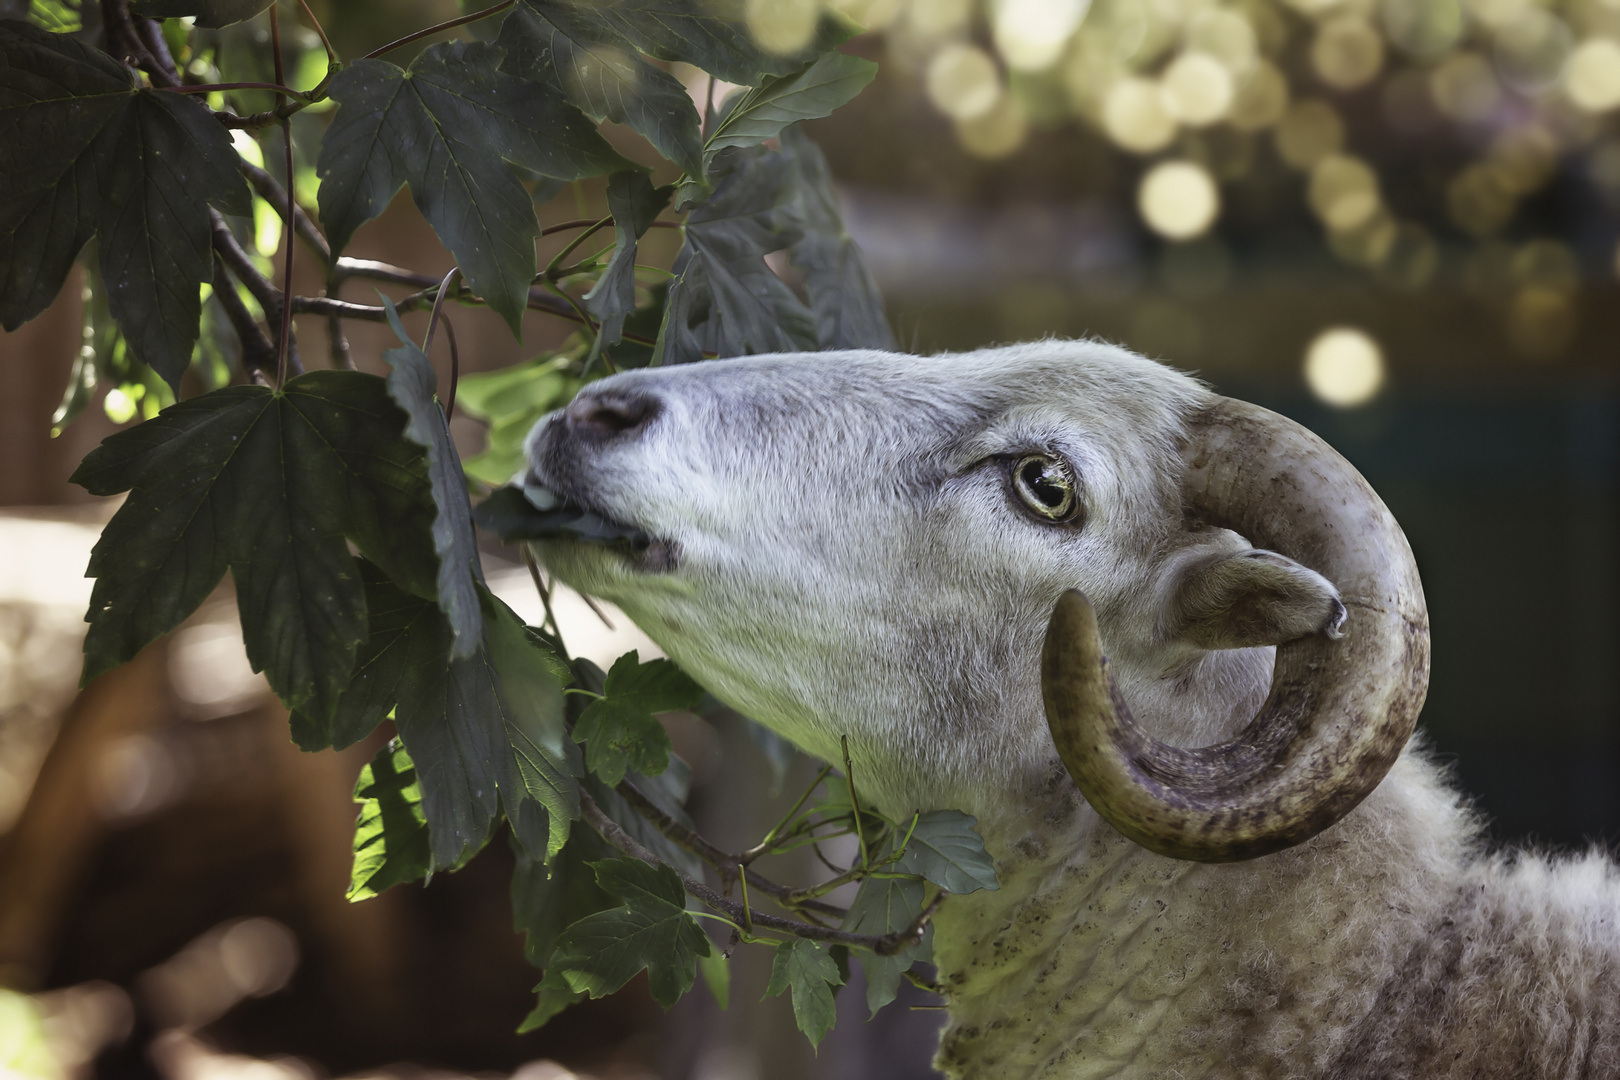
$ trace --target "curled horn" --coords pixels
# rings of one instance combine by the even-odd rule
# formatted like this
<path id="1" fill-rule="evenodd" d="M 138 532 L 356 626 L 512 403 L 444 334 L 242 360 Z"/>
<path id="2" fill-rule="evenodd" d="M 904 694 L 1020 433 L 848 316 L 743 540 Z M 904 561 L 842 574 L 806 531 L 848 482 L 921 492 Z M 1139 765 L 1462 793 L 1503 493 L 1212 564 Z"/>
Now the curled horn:
<path id="1" fill-rule="evenodd" d="M 1057 601 L 1042 654 L 1042 685 L 1048 721 L 1061 758 L 1081 792 L 1101 815 L 1130 839 L 1162 855 L 1210 863 L 1259 857 L 1309 839 L 1347 814 L 1380 783 L 1412 733 L 1429 681 L 1429 631 L 1425 602 L 1410 548 L 1390 512 L 1355 469 L 1313 433 L 1265 409 L 1223 397 L 1190 419 L 1182 497 L 1188 515 L 1234 531 L 1318 571 L 1339 587 L 1348 615 L 1340 641 L 1316 635 L 1278 646 L 1270 695 L 1255 718 L 1232 741 L 1189 750 L 1152 739 L 1135 721 L 1114 684 L 1101 649 L 1094 610 L 1083 594 L 1071 590 Z"/>

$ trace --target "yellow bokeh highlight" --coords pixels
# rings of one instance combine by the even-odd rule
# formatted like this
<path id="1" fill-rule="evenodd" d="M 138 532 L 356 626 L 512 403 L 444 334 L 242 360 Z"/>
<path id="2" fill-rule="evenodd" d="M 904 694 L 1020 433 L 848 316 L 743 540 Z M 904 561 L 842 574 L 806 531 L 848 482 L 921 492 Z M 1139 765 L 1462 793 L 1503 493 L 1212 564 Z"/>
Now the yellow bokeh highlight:
<path id="1" fill-rule="evenodd" d="M 1491 65 L 1484 57 L 1472 52 L 1460 52 L 1444 61 L 1431 74 L 1430 83 L 1433 100 L 1442 114 L 1453 120 L 1466 123 L 1487 120 L 1495 110 L 1501 98 L 1501 89 Z"/>
<path id="2" fill-rule="evenodd" d="M 1105 131 L 1116 144 L 1135 153 L 1150 153 L 1166 147 L 1177 133 L 1177 122 L 1164 107 L 1158 83 L 1137 76 L 1119 79 L 1110 89 L 1103 102 L 1101 119 Z"/>
<path id="3" fill-rule="evenodd" d="M 1208 170 L 1197 163 L 1186 161 L 1171 161 L 1158 164 L 1144 176 L 1138 188 L 1138 208 L 1145 222 L 1158 234 L 1172 240 L 1189 240 L 1206 232 L 1218 216 L 1220 205 L 1218 188 Z"/>
<path id="4" fill-rule="evenodd" d="M 998 0 L 993 5 L 992 34 L 998 50 L 1009 66 L 1022 70 L 1039 71 L 1049 67 L 1058 60 L 1087 11 L 1090 0 Z"/>
<path id="5" fill-rule="evenodd" d="M 1020 100 L 1010 95 L 1003 93 L 989 110 L 970 119 L 957 121 L 956 134 L 961 145 L 971 154 L 986 159 L 998 159 L 1011 154 L 1022 146 L 1028 134 L 1028 119 Z"/>
<path id="6" fill-rule="evenodd" d="M 1322 159 L 1339 151 L 1343 147 L 1345 136 L 1343 122 L 1333 108 L 1325 102 L 1313 99 L 1299 102 L 1287 109 L 1275 128 L 1275 140 L 1279 155 L 1288 165 L 1301 170 L 1308 170 Z"/>
<path id="7" fill-rule="evenodd" d="M 1206 126 L 1223 118 L 1232 104 L 1235 89 L 1232 73 L 1214 57 L 1202 52 L 1184 52 L 1166 67 L 1161 77 L 1161 93 L 1165 111 L 1174 118 L 1190 126 Z"/>
<path id="8" fill-rule="evenodd" d="M 1304 364 L 1305 381 L 1312 393 L 1326 404 L 1341 408 L 1355 407 L 1371 401 L 1385 384 L 1385 370 L 1382 350 L 1375 339 L 1363 330 L 1352 327 L 1335 327 L 1321 331 L 1307 347 Z"/>
<path id="9" fill-rule="evenodd" d="M 1356 229 L 1368 223 L 1378 211 L 1381 204 L 1377 175 L 1366 162 L 1348 155 L 1334 154 L 1323 158 L 1312 168 L 1308 189 L 1308 202 L 1329 230 L 1340 232 Z"/>
<path id="10" fill-rule="evenodd" d="M 1229 124 L 1241 131 L 1259 131 L 1277 124 L 1287 111 L 1290 98 L 1287 80 L 1277 68 L 1268 62 L 1260 61 L 1236 92 L 1227 117 Z"/>
<path id="11" fill-rule="evenodd" d="M 1355 90 L 1372 80 L 1382 68 L 1384 57 L 1383 38 L 1368 22 L 1358 16 L 1348 15 L 1327 20 L 1320 25 L 1311 47 L 1311 59 L 1313 68 L 1324 83 L 1338 90 Z"/>
<path id="12" fill-rule="evenodd" d="M 1583 42 L 1570 54 L 1563 76 L 1565 93 L 1578 108 L 1591 113 L 1603 113 L 1620 106 L 1620 43 L 1608 38 L 1596 37 Z"/>
<path id="13" fill-rule="evenodd" d="M 1003 89 L 994 60 L 982 49 L 966 43 L 953 43 L 940 50 L 929 64 L 925 79 L 926 90 L 930 99 L 941 112 L 957 121 L 968 121 L 984 115 L 994 108 L 1003 96 Z"/>
<path id="14" fill-rule="evenodd" d="M 797 53 L 811 43 L 822 12 L 821 0 L 747 0 L 745 11 L 746 24 L 751 35 L 763 50 L 781 55 Z"/>
<path id="15" fill-rule="evenodd" d="M 1216 59 L 1236 77 L 1241 79 L 1250 73 L 1259 57 L 1259 44 L 1254 27 L 1240 12 L 1230 9 L 1216 8 L 1202 11 L 1192 17 L 1188 22 L 1183 35 L 1184 46 L 1188 51 L 1206 54 Z"/>

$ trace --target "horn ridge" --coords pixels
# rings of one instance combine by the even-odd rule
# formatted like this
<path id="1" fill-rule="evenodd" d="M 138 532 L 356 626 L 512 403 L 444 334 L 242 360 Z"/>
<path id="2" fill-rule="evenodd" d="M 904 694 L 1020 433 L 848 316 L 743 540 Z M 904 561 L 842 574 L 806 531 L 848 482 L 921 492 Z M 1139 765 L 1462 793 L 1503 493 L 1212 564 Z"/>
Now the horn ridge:
<path id="1" fill-rule="evenodd" d="M 1042 689 L 1055 746 L 1077 786 L 1104 818 L 1140 845 L 1173 858 L 1218 862 L 1254 858 L 1303 842 L 1339 820 L 1378 785 L 1411 735 L 1428 686 L 1429 646 L 1427 612 L 1414 561 L 1399 526 L 1360 474 L 1316 435 L 1283 417 L 1247 403 L 1220 398 L 1190 420 L 1181 498 L 1189 515 L 1229 529 L 1315 569 L 1337 585 L 1348 612 L 1342 640 L 1314 636 L 1277 646 L 1271 693 L 1257 715 L 1234 739 L 1213 746 L 1180 749 L 1152 738 L 1136 723 L 1112 679 L 1100 647 L 1094 610 L 1083 594 L 1072 590 L 1059 599 L 1050 621 L 1042 656 Z"/>

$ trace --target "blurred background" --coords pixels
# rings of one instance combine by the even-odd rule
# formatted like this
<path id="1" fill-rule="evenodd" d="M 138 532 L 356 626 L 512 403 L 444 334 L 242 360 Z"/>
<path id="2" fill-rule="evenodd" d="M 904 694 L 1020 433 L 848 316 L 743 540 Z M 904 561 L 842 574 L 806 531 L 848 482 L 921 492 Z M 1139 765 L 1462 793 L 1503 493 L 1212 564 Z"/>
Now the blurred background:
<path id="1" fill-rule="evenodd" d="M 1620 0 L 875 0 L 837 5 L 871 29 L 846 48 L 881 62 L 877 82 L 812 132 L 831 160 L 847 222 L 882 287 L 902 346 L 925 354 L 1059 334 L 1117 341 L 1303 421 L 1354 461 L 1393 508 L 1417 552 L 1433 617 L 1434 675 L 1422 727 L 1488 816 L 1494 839 L 1570 849 L 1620 840 L 1620 60 Z M 532 982 L 506 898 L 511 860 L 499 839 L 463 872 L 345 904 L 355 775 L 377 746 L 306 756 L 288 742 L 284 714 L 247 667 L 228 591 L 132 663 L 76 694 L 89 547 L 112 510 L 66 482 L 76 462 L 104 436 L 152 404 L 135 385 L 110 387 L 53 437 L 53 417 L 81 347 L 84 301 L 76 276 L 50 311 L 0 341 L 0 1020 L 0 1074 L 66 1080 L 98 1075 L 200 1080 L 296 1080 L 323 1076 L 773 1078 L 923 1078 L 940 1015 L 919 992 L 866 1024 L 858 986 L 840 995 L 840 1022 L 816 1057 L 796 1033 L 784 998 L 756 1004 L 768 972 L 742 949 L 728 1011 L 698 991 L 665 1015 L 638 984 L 517 1037 Z M 782 786 L 737 717 L 669 717 L 676 748 L 693 768 L 692 814 L 721 846 L 750 844 L 810 771 L 797 761 Z M 459 13 L 452 0 L 311 0 L 345 56 Z M 451 262 L 405 196 L 358 234 L 348 253 L 442 275 Z M 564 342 L 570 327 L 531 312 L 521 344 L 487 311 L 456 313 L 465 369 L 497 369 Z M 808 38 L 822 0 L 747 0 L 737 5 L 761 44 L 787 52 Z M 621 618 L 612 632 L 575 601 L 559 614 L 579 652 L 602 661 L 639 642 Z M 538 607 L 511 550 L 487 549 L 494 583 L 521 613 Z M 602 185 L 586 183 L 539 208 L 543 223 L 604 212 Z M 351 343 L 360 366 L 379 371 L 383 334 L 357 323 Z M 465 456 L 483 447 L 482 425 L 460 416 L 453 426 Z M 322 324 L 299 325 L 306 364 L 326 355 Z M 670 173 L 630 132 L 614 133 L 625 153 Z M 673 258 L 674 234 L 654 231 L 643 245 L 653 260 Z M 299 292 L 321 287 L 313 260 L 294 257 Z M 233 47 L 263 49 L 262 24 L 234 30 Z M 281 265 L 274 227 L 259 230 L 259 255 Z M 699 97 L 707 78 L 675 67 Z"/>

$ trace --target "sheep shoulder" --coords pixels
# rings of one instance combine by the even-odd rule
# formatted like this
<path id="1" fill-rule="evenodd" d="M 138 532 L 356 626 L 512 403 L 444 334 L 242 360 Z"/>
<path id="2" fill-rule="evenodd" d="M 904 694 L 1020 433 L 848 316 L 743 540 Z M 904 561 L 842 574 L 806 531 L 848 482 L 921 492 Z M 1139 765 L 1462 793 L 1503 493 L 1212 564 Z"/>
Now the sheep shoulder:
<path id="1" fill-rule="evenodd" d="M 1305 845 L 1254 862 L 1220 865 L 1179 862 L 1145 852 L 1111 831 L 1056 775 L 1031 784 L 1029 805 L 985 824 L 1003 882 L 1000 891 L 953 898 L 942 911 L 935 950 L 950 1009 L 935 1065 L 954 1078 L 1160 1077 L 1505 1078 L 1620 1076 L 1620 872 L 1601 855 L 1559 861 L 1524 852 L 1486 856 L 1478 823 L 1421 747 L 1415 747 L 1358 810 Z"/>

